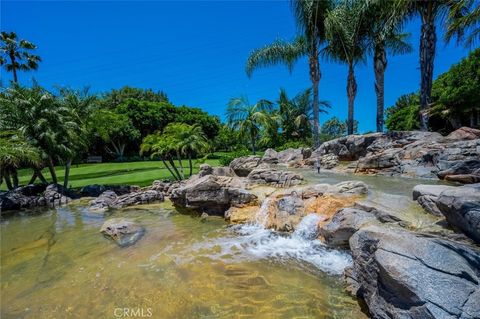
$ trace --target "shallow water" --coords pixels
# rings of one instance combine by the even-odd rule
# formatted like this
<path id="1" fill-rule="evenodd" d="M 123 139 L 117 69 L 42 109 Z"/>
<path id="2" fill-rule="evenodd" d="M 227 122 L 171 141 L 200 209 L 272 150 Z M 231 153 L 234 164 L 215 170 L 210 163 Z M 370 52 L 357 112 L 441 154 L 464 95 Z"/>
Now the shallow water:
<path id="1" fill-rule="evenodd" d="M 316 216 L 306 216 L 293 234 L 283 235 L 264 229 L 258 225 L 228 226 L 221 218 L 211 217 L 204 221 L 197 217 L 179 214 L 167 203 L 112 211 L 106 216 L 88 211 L 81 201 L 68 206 L 37 213 L 24 213 L 1 221 L 1 318 L 126 318 L 124 307 L 140 316 L 156 318 L 366 318 L 357 301 L 346 293 L 340 275 L 345 267 L 351 264 L 351 258 L 347 252 L 329 249 L 315 239 Z M 374 178 L 365 181 L 372 186 L 368 199 L 401 211 L 418 225 L 431 222 L 431 218 L 422 212 L 408 199 L 415 181 Z M 99 233 L 100 226 L 108 217 L 128 217 L 147 227 L 145 236 L 133 246 L 120 248 Z M 308 183 L 321 182 L 334 183 L 343 180 L 364 178 L 325 173 L 319 176 L 303 170 Z"/>

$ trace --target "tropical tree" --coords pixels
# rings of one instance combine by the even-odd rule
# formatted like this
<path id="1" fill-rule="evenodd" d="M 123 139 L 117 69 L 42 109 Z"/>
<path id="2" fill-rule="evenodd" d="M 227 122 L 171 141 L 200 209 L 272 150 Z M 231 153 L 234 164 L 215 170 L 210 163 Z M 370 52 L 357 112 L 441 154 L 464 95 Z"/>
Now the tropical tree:
<path id="1" fill-rule="evenodd" d="M 366 17 L 364 13 L 364 6 L 361 1 L 353 0 L 346 0 L 328 13 L 325 21 L 326 31 L 326 36 L 328 40 L 328 44 L 323 51 L 325 57 L 334 61 L 347 64 L 348 68 L 347 85 L 348 107 L 348 120 L 347 130 L 349 135 L 354 133 L 354 102 L 357 91 L 357 85 L 354 70 L 355 66 L 360 62 L 364 61 L 365 55 L 368 48 L 367 33 L 370 26 L 369 21 L 366 21 Z"/>
<path id="2" fill-rule="evenodd" d="M 447 31 L 444 38 L 448 41 L 456 35 L 458 42 L 464 41 L 465 46 L 472 46 L 475 42 L 480 40 L 480 8 L 477 1 L 477 6 L 475 7 L 475 0 L 464 0 L 458 2 L 450 13 L 450 22 L 448 25 Z M 469 13 L 464 14 L 465 8 L 468 8 Z"/>
<path id="3" fill-rule="evenodd" d="M 2 31 L 0 34 L 0 49 L 1 53 L 0 60 L 0 66 L 4 66 L 8 72 L 12 72 L 14 82 L 18 82 L 18 78 L 17 71 L 24 71 L 37 70 L 38 64 L 42 59 L 37 55 L 32 54 L 29 52 L 38 48 L 32 43 L 24 39 L 20 40 L 15 32 L 8 32 Z"/>
<path id="4" fill-rule="evenodd" d="M 36 167 L 41 163 L 40 151 L 36 148 L 32 146 L 16 131 L 2 131 L 0 134 L 0 185 L 2 184 L 4 179 L 9 190 L 19 187 L 19 183 L 17 169 L 21 167 Z"/>
<path id="5" fill-rule="evenodd" d="M 289 98 L 285 89 L 280 89 L 279 97 L 277 101 L 281 122 L 282 133 L 286 140 L 299 139 L 305 141 L 312 136 L 312 120 L 313 116 L 312 105 L 312 89 L 308 89 L 298 94 L 293 98 Z M 319 112 L 327 113 L 326 109 L 331 107 L 329 101 L 319 101 Z"/>
<path id="6" fill-rule="evenodd" d="M 171 136 L 160 134 L 162 133 L 155 133 L 149 135 L 144 138 L 142 143 L 140 147 L 140 154 L 150 153 L 151 158 L 159 157 L 167 169 L 175 180 L 182 180 L 182 177 L 175 164 L 173 158 L 172 154 L 175 150 L 176 145 L 174 141 Z"/>
<path id="7" fill-rule="evenodd" d="M 384 125 L 384 92 L 385 88 L 384 81 L 384 77 L 387 66 L 387 52 L 393 55 L 410 53 L 412 49 L 411 45 L 405 41 L 409 34 L 401 33 L 401 28 L 403 20 L 403 16 L 398 14 L 394 1 L 369 0 L 364 2 L 365 6 L 365 14 L 369 23 L 370 27 L 368 31 L 369 47 L 373 57 L 373 65 L 375 77 L 375 89 L 377 101 L 377 109 L 376 124 L 377 132 L 382 132 Z"/>
<path id="8" fill-rule="evenodd" d="M 420 130 L 428 130 L 428 114 L 427 110 L 430 106 L 433 78 L 434 61 L 435 57 L 437 36 L 436 23 L 444 17 L 448 17 L 445 24 L 447 27 L 447 39 L 449 39 L 455 34 L 461 35 L 467 25 L 471 27 L 471 23 L 462 23 L 462 18 L 468 14 L 470 0 L 424 0 L 420 1 L 402 0 L 397 0 L 397 5 L 400 12 L 412 15 L 419 15 L 421 19 L 420 52 L 420 74 L 421 78 L 420 97 Z M 456 21 L 459 25 L 454 25 Z M 478 23 L 478 15 L 476 20 Z"/>
<path id="9" fill-rule="evenodd" d="M 252 106 L 245 97 L 239 97 L 237 98 L 233 98 L 229 101 L 226 114 L 228 125 L 233 128 L 239 131 L 240 137 L 248 139 L 250 142 L 253 154 L 256 154 L 256 141 L 259 137 L 259 134 L 262 128 L 268 126 L 272 120 L 270 113 L 273 109 L 273 105 L 272 102 L 265 100 L 260 100 Z"/>
<path id="10" fill-rule="evenodd" d="M 295 63 L 302 57 L 308 57 L 310 79 L 312 83 L 313 99 L 313 118 L 314 146 L 317 147 L 319 142 L 318 138 L 319 124 L 319 84 L 321 77 L 321 73 L 319 61 L 319 56 L 320 46 L 326 41 L 324 19 L 333 6 L 333 1 L 327 0 L 292 0 L 292 7 L 296 22 L 302 34 L 290 42 L 278 39 L 271 44 L 259 49 L 254 50 L 250 55 L 246 64 L 246 73 L 250 77 L 256 68 L 280 64 L 285 64 L 291 72 Z"/>

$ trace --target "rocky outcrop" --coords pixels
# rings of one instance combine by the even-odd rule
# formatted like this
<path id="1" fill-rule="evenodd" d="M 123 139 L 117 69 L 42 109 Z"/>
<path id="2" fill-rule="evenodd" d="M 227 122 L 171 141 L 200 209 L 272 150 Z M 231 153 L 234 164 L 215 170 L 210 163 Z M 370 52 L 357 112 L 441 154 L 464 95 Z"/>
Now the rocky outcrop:
<path id="1" fill-rule="evenodd" d="M 340 209 L 353 206 L 358 199 L 367 192 L 367 186 L 361 182 L 355 182 L 347 181 L 335 185 L 323 184 L 319 184 L 302 188 L 295 190 L 288 190 L 268 197 L 262 202 L 261 206 L 255 205 L 247 205 L 240 207 L 231 207 L 225 214 L 225 218 L 233 223 L 257 222 L 270 229 L 274 229 L 280 231 L 293 231 L 302 218 L 311 213 L 319 215 L 322 223 L 327 221 Z"/>
<path id="2" fill-rule="evenodd" d="M 354 167 L 354 172 L 361 173 L 370 173 L 396 176 L 437 179 L 437 178 L 466 183 L 475 183 L 480 180 L 480 131 L 472 128 L 462 128 L 445 137 L 433 132 L 418 132 L 414 131 L 379 133 L 360 135 L 353 135 L 332 140 L 322 144 L 304 164 L 313 165 L 317 158 L 330 154 L 337 156 L 339 160 L 357 161 Z"/>
<path id="3" fill-rule="evenodd" d="M 232 177 L 211 175 L 207 175 L 202 177 L 194 177 L 189 180 L 183 185 L 173 190 L 171 194 L 170 199 L 176 206 L 195 210 L 204 213 L 223 216 L 225 211 L 232 206 L 242 205 L 256 201 L 257 196 L 246 190 L 246 185 L 244 180 L 236 177 Z"/>
<path id="4" fill-rule="evenodd" d="M 312 153 L 311 149 L 307 148 L 299 148 L 297 149 L 290 148 L 278 152 L 272 149 L 267 149 L 264 154 L 261 160 L 262 163 L 275 164 L 279 164 L 289 166 L 291 167 L 302 166 L 304 160 L 308 159 Z"/>
<path id="5" fill-rule="evenodd" d="M 235 159 L 231 162 L 229 166 L 237 176 L 241 177 L 245 177 L 249 175 L 252 170 L 259 166 L 261 162 L 261 157 L 257 156 L 243 156 L 245 157 L 240 157 Z"/>
<path id="6" fill-rule="evenodd" d="M 124 247 L 132 245 L 138 241 L 145 233 L 145 229 L 140 225 L 130 220 L 121 218 L 113 218 L 106 221 L 102 226 L 100 232 L 104 234 L 107 237 L 114 240 L 119 246 Z"/>
<path id="7" fill-rule="evenodd" d="M 472 239 L 478 243 L 480 243 L 480 184 L 476 184 L 471 186 L 456 187 L 442 191 L 436 200 L 436 205 L 441 213 L 444 215 L 448 223 L 459 229 Z"/>
<path id="8" fill-rule="evenodd" d="M 354 282 L 353 286 L 358 296 L 362 297 L 365 301 L 373 318 L 458 318 L 471 319 L 480 317 L 480 255 L 477 249 L 455 242 L 435 237 L 429 237 L 396 228 L 390 228 L 375 226 L 367 226 L 359 230 L 350 238 L 349 243 L 352 252 L 353 266 L 348 276 L 350 285 Z"/>
<path id="9" fill-rule="evenodd" d="M 157 201 L 164 201 L 164 196 L 159 190 L 149 190 L 134 192 L 126 194 L 119 196 L 113 191 L 106 191 L 97 198 L 90 202 L 90 210 L 104 210 L 110 208 L 120 208 L 128 206 L 151 203 Z"/>
<path id="10" fill-rule="evenodd" d="M 276 187 L 288 187 L 300 184 L 304 178 L 299 174 L 293 173 L 293 172 L 277 170 L 272 168 L 256 168 L 249 173 L 248 178 L 250 182 L 257 184 L 265 184 L 270 185 Z"/>
<path id="11" fill-rule="evenodd" d="M 456 187 L 444 185 L 425 185 L 421 184 L 423 185 L 418 185 L 413 188 L 413 195 L 412 193 L 413 200 L 416 200 L 421 207 L 426 211 L 431 214 L 437 216 L 442 216 L 441 212 L 437 206 L 436 201 L 441 193 L 445 190 L 454 188 Z"/>
<path id="12" fill-rule="evenodd" d="M 22 187 L 0 194 L 0 212 L 4 212 L 14 210 L 18 210 L 27 208 L 44 207 L 56 207 L 70 202 L 72 198 L 78 198 L 78 195 L 68 189 L 63 188 L 63 186 L 56 184 L 51 184 L 47 186 L 43 185 L 29 185 Z"/>

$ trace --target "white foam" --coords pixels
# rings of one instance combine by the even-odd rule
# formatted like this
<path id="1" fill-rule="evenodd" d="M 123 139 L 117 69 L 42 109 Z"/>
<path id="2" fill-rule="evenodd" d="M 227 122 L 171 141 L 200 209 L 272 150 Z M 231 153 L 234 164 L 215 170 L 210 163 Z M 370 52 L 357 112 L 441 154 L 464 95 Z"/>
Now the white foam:
<path id="1" fill-rule="evenodd" d="M 206 239 L 205 241 L 198 242 L 190 246 L 190 252 L 188 255 L 192 256 L 192 249 L 195 255 L 205 255 L 212 259 L 231 260 L 243 261 L 248 260 L 252 261 L 266 259 L 282 262 L 294 260 L 300 263 L 307 263 L 314 266 L 321 271 L 331 274 L 341 274 L 345 268 L 352 264 L 351 256 L 345 251 L 334 250 L 327 247 L 317 239 L 317 226 L 319 219 L 318 215 L 310 214 L 303 218 L 293 233 L 289 234 L 283 234 L 263 228 L 259 223 L 251 224 L 237 225 L 230 227 L 227 236 Z"/>

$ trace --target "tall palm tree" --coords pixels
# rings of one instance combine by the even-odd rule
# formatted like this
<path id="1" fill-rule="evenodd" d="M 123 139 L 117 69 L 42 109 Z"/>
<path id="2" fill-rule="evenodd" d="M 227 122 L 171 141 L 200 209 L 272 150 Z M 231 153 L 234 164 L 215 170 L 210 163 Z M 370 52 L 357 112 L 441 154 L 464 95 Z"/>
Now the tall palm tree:
<path id="1" fill-rule="evenodd" d="M 184 124 L 185 128 L 182 132 L 182 135 L 180 141 L 179 146 L 181 153 L 187 156 L 189 161 L 189 176 L 192 176 L 193 171 L 192 158 L 193 154 L 198 154 L 207 150 L 209 146 L 206 136 L 202 129 L 200 125 L 192 125 Z"/>
<path id="2" fill-rule="evenodd" d="M 153 134 L 148 135 L 144 138 L 142 143 L 140 147 L 140 154 L 150 153 L 151 158 L 159 157 L 167 169 L 175 180 L 182 180 L 182 176 L 178 170 L 174 162 L 172 155 L 173 150 L 177 147 L 175 143 L 179 142 L 175 140 L 170 136 L 158 132 Z"/>
<path id="3" fill-rule="evenodd" d="M 26 40 L 19 40 L 16 33 L 2 31 L 0 34 L 0 49 L 1 53 L 0 60 L 0 66 L 5 66 L 6 70 L 13 73 L 13 80 L 16 84 L 18 81 L 17 70 L 23 71 L 36 70 L 38 69 L 38 63 L 41 62 L 41 58 L 37 55 L 32 54 L 29 52 L 38 48 L 32 43 Z"/>
<path id="4" fill-rule="evenodd" d="M 446 24 L 448 31 L 448 26 L 457 21 L 467 14 L 469 9 L 468 0 L 424 0 L 420 1 L 402 0 L 397 0 L 398 10 L 407 15 L 419 15 L 421 19 L 420 52 L 420 75 L 421 79 L 420 96 L 420 129 L 424 131 L 428 129 L 428 109 L 431 102 L 431 93 L 433 81 L 433 74 L 437 35 L 436 26 L 436 22 L 444 17 L 448 17 Z M 461 30 L 459 29 L 451 28 L 451 36 Z"/>
<path id="5" fill-rule="evenodd" d="M 382 132 L 384 125 L 384 77 L 387 66 L 387 52 L 393 55 L 410 53 L 412 49 L 411 45 L 405 41 L 409 34 L 401 33 L 403 19 L 402 15 L 399 15 L 395 9 L 395 3 L 391 1 L 373 0 L 363 2 L 365 5 L 364 12 L 370 24 L 369 35 L 369 43 L 373 58 L 373 65 L 375 77 L 375 89 L 377 101 L 377 111 L 376 122 L 377 132 Z"/>
<path id="6" fill-rule="evenodd" d="M 480 41 L 480 5 L 475 7 L 475 0 L 464 0 L 458 2 L 450 13 L 450 22 L 448 25 L 447 31 L 445 35 L 445 41 L 450 41 L 456 34 L 458 42 L 463 41 L 466 47 L 472 46 L 476 41 Z M 468 13 L 464 12 L 468 10 Z"/>
<path id="7" fill-rule="evenodd" d="M 326 31 L 326 36 L 328 40 L 328 44 L 323 51 L 325 57 L 329 58 L 334 61 L 347 64 L 348 68 L 347 85 L 348 107 L 347 130 L 349 135 L 354 133 L 354 102 L 357 91 L 357 85 L 354 70 L 355 66 L 360 62 L 364 61 L 366 51 L 368 47 L 367 36 L 367 31 L 370 27 L 369 22 L 365 19 L 363 2 L 356 0 L 345 0 L 329 13 L 325 21 Z"/>
<path id="8" fill-rule="evenodd" d="M 233 128 L 239 131 L 240 137 L 249 139 L 250 141 L 253 154 L 256 154 L 256 140 L 258 139 L 261 128 L 267 126 L 271 120 L 270 112 L 272 111 L 273 105 L 270 101 L 264 100 L 260 100 L 252 106 L 245 97 L 240 97 L 238 98 L 233 98 L 229 101 L 226 114 L 228 125 Z"/>
<path id="9" fill-rule="evenodd" d="M 321 73 L 319 61 L 319 48 L 325 41 L 325 28 L 324 21 L 326 16 L 333 6 L 333 1 L 329 0 L 292 0 L 292 7 L 296 22 L 302 34 L 290 42 L 282 40 L 276 40 L 271 44 L 259 49 L 254 50 L 250 55 L 247 61 L 246 68 L 246 73 L 250 77 L 256 68 L 280 64 L 285 64 L 291 72 L 296 61 L 303 57 L 308 57 L 310 79 L 312 83 L 313 95 L 313 117 L 314 145 L 317 148 L 319 141 L 318 135 L 319 129 L 319 84 L 321 77 Z"/>

